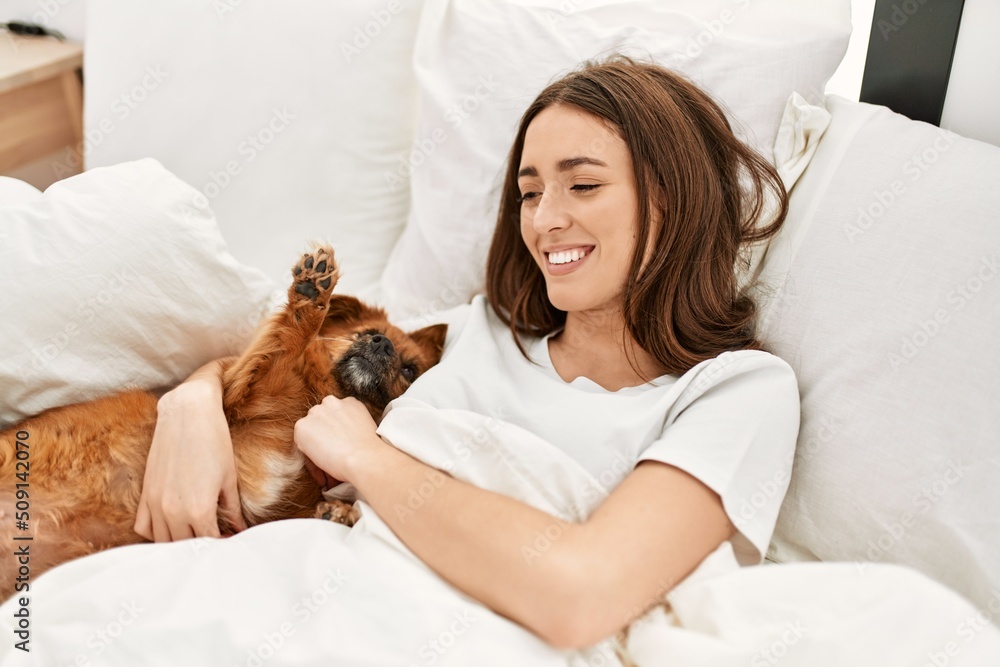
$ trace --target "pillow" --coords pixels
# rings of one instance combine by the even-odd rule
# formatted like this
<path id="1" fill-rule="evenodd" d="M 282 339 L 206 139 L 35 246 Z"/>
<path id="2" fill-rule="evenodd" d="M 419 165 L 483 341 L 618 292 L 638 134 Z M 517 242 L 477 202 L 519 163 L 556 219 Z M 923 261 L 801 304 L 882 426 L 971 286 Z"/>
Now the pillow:
<path id="1" fill-rule="evenodd" d="M 810 104 L 797 93 L 793 93 L 787 102 L 776 137 L 773 152 L 775 165 L 785 190 L 790 192 L 812 159 L 830 122 L 831 116 L 824 106 Z M 745 270 L 741 270 L 739 274 L 741 288 L 758 280 L 761 267 L 761 261 L 776 236 L 750 244 L 747 254 L 749 262 Z M 777 202 L 772 199 L 770 203 L 772 211 L 776 210 Z"/>
<path id="2" fill-rule="evenodd" d="M 42 193 L 32 185 L 18 179 L 7 176 L 0 176 L 0 202 L 7 205 L 24 203 L 34 201 L 42 197 Z"/>
<path id="3" fill-rule="evenodd" d="M 27 204 L 0 203 L 0 309 L 4 314 L 0 327 L 0 423 L 9 424 L 50 407 L 86 400 L 129 386 L 160 390 L 180 382 L 199 366 L 215 358 L 237 353 L 246 345 L 268 303 L 273 284 L 260 271 L 241 265 L 228 253 L 210 209 L 190 206 L 195 190 L 178 179 L 151 158 L 94 170 L 57 182 Z M 284 258 L 290 266 L 295 256 Z"/>
<path id="4" fill-rule="evenodd" d="M 822 102 L 821 91 L 846 51 L 850 27 L 850 0 L 816 0 L 805 4 L 778 0 L 547 0 L 426 0 L 414 55 L 420 97 L 416 135 L 408 160 L 393 171 L 399 178 L 412 177 L 411 215 L 382 277 L 382 299 L 394 317 L 417 315 L 468 301 L 482 287 L 486 255 L 495 221 L 504 162 L 522 112 L 547 84 L 577 67 L 582 61 L 621 52 L 675 68 L 707 89 L 730 110 L 737 132 L 769 158 L 786 101 L 794 90 L 811 102 Z"/>
<path id="5" fill-rule="evenodd" d="M 909 565 L 950 586 L 983 608 L 1000 585 L 1000 524 L 993 518 L 1000 501 L 1000 415 L 1000 354 L 995 333 L 1000 330 L 1000 236 L 1000 149 L 897 115 L 887 109 L 830 96 L 827 103 L 833 118 L 810 164 L 791 193 L 789 220 L 764 257 L 762 279 L 773 291 L 762 311 L 762 337 L 797 373 L 802 401 L 802 422 L 791 483 L 776 528 L 768 558 L 781 562 L 808 559 L 889 562 Z"/>
<path id="6" fill-rule="evenodd" d="M 263 2 L 176 0 L 166 3 L 137 3 L 131 0 L 89 2 L 86 47 L 85 151 L 87 168 L 152 156 L 196 189 L 191 198 L 213 208 L 232 254 L 283 284 L 290 260 L 312 239 L 324 239 L 336 249 L 343 273 L 339 291 L 355 294 L 377 284 L 392 247 L 404 225 L 409 204 L 408 177 L 390 177 L 409 152 L 415 122 L 416 88 L 411 60 L 421 2 L 413 0 L 379 0 Z"/>

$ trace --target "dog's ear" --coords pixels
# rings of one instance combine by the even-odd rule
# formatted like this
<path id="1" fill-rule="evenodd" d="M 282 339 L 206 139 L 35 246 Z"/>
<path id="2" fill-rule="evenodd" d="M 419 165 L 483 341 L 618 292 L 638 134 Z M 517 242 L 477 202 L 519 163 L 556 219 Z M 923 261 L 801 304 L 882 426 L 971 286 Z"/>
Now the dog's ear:
<path id="1" fill-rule="evenodd" d="M 432 351 L 437 361 L 440 360 L 448 327 L 448 324 L 437 324 L 428 326 L 408 334 L 412 340 L 422 347 Z"/>
<path id="2" fill-rule="evenodd" d="M 334 294 L 331 298 L 329 308 L 326 317 L 327 321 L 333 322 L 354 321 L 359 320 L 366 309 L 365 305 L 357 299 L 351 296 Z"/>

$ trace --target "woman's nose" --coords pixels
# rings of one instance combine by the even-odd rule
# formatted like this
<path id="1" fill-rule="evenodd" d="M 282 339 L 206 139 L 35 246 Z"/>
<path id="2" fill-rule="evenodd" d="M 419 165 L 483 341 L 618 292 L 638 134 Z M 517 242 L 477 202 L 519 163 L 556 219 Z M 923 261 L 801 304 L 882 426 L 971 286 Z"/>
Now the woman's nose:
<path id="1" fill-rule="evenodd" d="M 545 233 L 564 228 L 569 223 L 569 216 L 561 197 L 551 190 L 541 194 L 532 221 L 535 231 L 539 233 Z"/>

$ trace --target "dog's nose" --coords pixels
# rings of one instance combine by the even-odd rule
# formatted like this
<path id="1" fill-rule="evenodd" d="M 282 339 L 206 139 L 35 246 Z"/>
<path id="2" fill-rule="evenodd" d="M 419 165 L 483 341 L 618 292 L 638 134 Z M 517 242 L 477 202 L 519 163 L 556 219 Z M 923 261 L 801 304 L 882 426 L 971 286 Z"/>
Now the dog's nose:
<path id="1" fill-rule="evenodd" d="M 380 334 L 372 335 L 371 342 L 372 350 L 376 353 L 390 358 L 394 352 L 394 348 L 389 338 Z"/>

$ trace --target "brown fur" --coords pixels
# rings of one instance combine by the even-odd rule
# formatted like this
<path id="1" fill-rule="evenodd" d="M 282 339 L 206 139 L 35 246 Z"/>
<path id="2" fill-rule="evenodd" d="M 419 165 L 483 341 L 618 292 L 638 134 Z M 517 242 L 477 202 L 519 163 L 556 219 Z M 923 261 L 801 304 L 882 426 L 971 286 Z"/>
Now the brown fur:
<path id="1" fill-rule="evenodd" d="M 287 305 L 263 325 L 244 355 L 223 360 L 223 408 L 230 426 L 243 514 L 248 526 L 284 518 L 311 517 L 318 514 L 350 525 L 355 517 L 347 508 L 325 503 L 293 440 L 294 424 L 327 395 L 358 397 L 377 421 L 388 401 L 401 394 L 415 377 L 440 361 L 447 325 L 433 325 L 407 335 L 389 323 L 384 312 L 352 298 L 331 294 L 339 276 L 331 248 L 319 245 L 297 263 Z M 31 578 L 64 561 L 111 547 L 147 541 L 133 531 L 147 457 L 157 418 L 157 397 L 135 389 L 85 403 L 50 409 L 0 433 L 0 542 L 6 551 L 29 546 Z M 8 552 L 0 561 L 0 599 L 12 595 L 18 573 L 18 560 Z M 25 518 L 17 508 L 19 482 L 31 508 Z M 16 519 L 28 518 L 29 531 L 16 530 Z M 191 461 L 190 474 L 198 474 L 199 461 Z M 223 535 L 233 531 L 220 519 Z M 16 541 L 14 536 L 34 536 L 30 541 Z"/>

